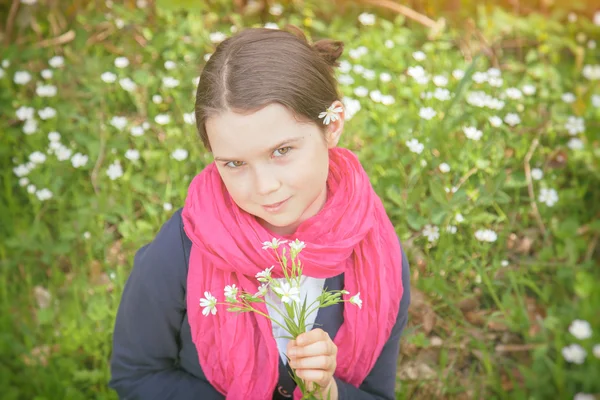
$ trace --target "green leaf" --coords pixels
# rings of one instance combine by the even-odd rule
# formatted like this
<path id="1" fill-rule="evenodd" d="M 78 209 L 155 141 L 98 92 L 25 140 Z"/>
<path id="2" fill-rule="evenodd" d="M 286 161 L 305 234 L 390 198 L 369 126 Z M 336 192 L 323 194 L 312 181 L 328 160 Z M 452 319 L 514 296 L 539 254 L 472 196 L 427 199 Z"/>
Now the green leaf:
<path id="1" fill-rule="evenodd" d="M 448 202 L 445 191 L 441 184 L 438 180 L 430 179 L 429 182 L 430 193 L 436 202 L 442 205 L 446 205 Z"/>

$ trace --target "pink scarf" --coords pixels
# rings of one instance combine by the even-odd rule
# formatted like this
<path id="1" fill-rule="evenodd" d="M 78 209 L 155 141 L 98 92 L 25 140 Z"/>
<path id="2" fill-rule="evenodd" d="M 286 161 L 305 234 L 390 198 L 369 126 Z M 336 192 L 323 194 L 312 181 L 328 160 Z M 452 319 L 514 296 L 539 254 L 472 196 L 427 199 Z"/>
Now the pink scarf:
<path id="1" fill-rule="evenodd" d="M 273 252 L 262 250 L 262 243 L 273 238 L 298 239 L 307 243 L 300 256 L 304 275 L 317 278 L 326 278 L 345 273 L 345 287 L 350 293 L 344 300 L 359 292 L 363 303 L 362 309 L 348 303 L 344 306 L 344 321 L 333 341 L 338 347 L 336 376 L 358 388 L 367 376 L 378 358 L 396 320 L 403 289 L 401 278 L 401 249 L 394 228 L 357 157 L 348 149 L 334 148 L 329 151 L 328 199 L 320 212 L 302 223 L 291 237 L 274 236 L 252 216 L 238 207 L 227 192 L 214 163 L 207 166 L 191 183 L 182 214 L 185 232 L 193 243 L 191 252 L 187 282 L 187 309 L 192 339 L 198 351 L 200 365 L 210 383 L 229 399 L 271 399 L 278 382 L 279 355 L 270 320 L 255 313 L 236 314 L 219 305 L 217 315 L 202 316 L 199 300 L 207 290 L 220 301 L 224 303 L 224 286 L 234 284 L 245 292 L 254 293 L 258 291 L 257 273 L 274 264 L 272 275 L 276 278 L 284 277 L 280 267 L 274 260 Z M 255 307 L 268 315 L 265 303 L 255 303 Z M 300 390 L 296 388 L 293 398 L 300 399 Z"/>

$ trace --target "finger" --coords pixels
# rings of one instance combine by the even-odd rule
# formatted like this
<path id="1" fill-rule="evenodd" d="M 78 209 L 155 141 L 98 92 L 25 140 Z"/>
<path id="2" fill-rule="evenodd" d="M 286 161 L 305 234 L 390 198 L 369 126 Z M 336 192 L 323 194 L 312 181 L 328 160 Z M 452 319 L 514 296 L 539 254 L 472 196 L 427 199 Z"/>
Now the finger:
<path id="1" fill-rule="evenodd" d="M 288 350 L 288 356 L 291 358 L 296 358 L 309 357 L 323 355 L 329 356 L 333 356 L 337 355 L 337 346 L 333 342 L 329 341 L 320 341 L 306 346 L 302 346 L 290 347 Z"/>
<path id="2" fill-rule="evenodd" d="M 327 371 L 321 370 L 305 369 L 296 371 L 296 375 L 306 381 L 311 381 L 316 383 L 322 387 L 325 387 L 331 378 L 332 374 L 328 373 Z"/>
<path id="3" fill-rule="evenodd" d="M 290 361 L 290 366 L 294 369 L 322 369 L 328 371 L 335 371 L 336 363 L 335 357 L 321 355 L 320 356 L 299 358 L 294 359 Z"/>
<path id="4" fill-rule="evenodd" d="M 329 334 L 321 329 L 319 328 L 300 334 L 296 339 L 296 344 L 299 346 L 305 346 L 319 341 L 330 340 Z"/>

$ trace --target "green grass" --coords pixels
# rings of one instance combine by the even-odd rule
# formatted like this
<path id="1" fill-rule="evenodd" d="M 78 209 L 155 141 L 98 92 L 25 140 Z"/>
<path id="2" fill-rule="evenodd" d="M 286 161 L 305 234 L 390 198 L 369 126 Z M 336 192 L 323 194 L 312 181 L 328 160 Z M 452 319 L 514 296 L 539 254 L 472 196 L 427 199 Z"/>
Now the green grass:
<path id="1" fill-rule="evenodd" d="M 469 36 L 463 24 L 455 24 L 434 39 L 421 26 L 379 9 L 374 26 L 360 25 L 355 8 L 286 7 L 281 16 L 238 13 L 219 3 L 208 11 L 140 10 L 115 4 L 111 10 L 84 9 L 55 20 L 76 33 L 74 39 L 60 45 L 40 46 L 41 40 L 57 35 L 45 14 L 62 15 L 41 5 L 20 7 L 15 30 L 19 41 L 3 48 L 1 59 L 9 61 L 0 74 L 0 254 L 2 273 L 0 277 L 0 385 L 4 399 L 116 399 L 107 386 L 113 320 L 137 248 L 149 241 L 171 214 L 164 206 L 182 207 L 189 182 L 210 160 L 183 114 L 193 112 L 195 83 L 205 56 L 215 50 L 208 33 L 269 23 L 301 25 L 311 37 L 341 39 L 347 44 L 343 58 L 354 83 L 341 85 L 343 96 L 359 101 L 360 109 L 347 123 L 342 145 L 358 153 L 385 205 L 411 261 L 413 294 L 410 321 L 403 339 L 398 377 L 398 399 L 464 398 L 569 399 L 580 393 L 600 394 L 600 359 L 593 354 L 593 346 L 600 343 L 600 282 L 598 241 L 600 236 L 600 80 L 585 78 L 599 69 L 598 50 L 590 48 L 589 38 L 600 38 L 600 28 L 583 16 L 571 24 L 562 12 L 516 16 L 496 8 L 482 9 L 471 17 L 477 31 Z M 46 159 L 26 175 L 30 185 L 51 190 L 53 198 L 43 201 L 23 187 L 13 169 L 26 163 L 35 150 L 46 154 Z M 51 131 L 59 131 L 63 145 L 90 158 L 79 169 L 47 152 Z M 411 75 L 419 64 L 429 77 L 446 76 L 449 101 L 425 97 L 437 87 L 432 81 L 420 85 Z M 21 106 L 34 107 L 38 126 L 34 134 L 25 134 L 16 113 Z M 576 342 L 588 352 L 582 365 L 566 361 L 562 349 Z M 578 339 L 567 330 L 575 318 L 590 322 L 592 338 Z M 476 106 L 475 91 L 505 102 L 501 110 Z M 493 127 L 488 118 L 516 113 L 521 123 Z M 506 88 L 535 87 L 535 93 L 515 99 L 506 96 Z M 481 73 L 498 67 L 502 81 L 477 83 Z M 36 95 L 36 82 L 56 85 L 56 97 Z M 571 135 L 565 126 L 570 115 L 583 119 L 584 128 Z M 555 189 L 559 201 L 550 206 L 538 197 L 544 188 Z M 124 176 L 111 181 L 106 170 L 118 159 Z M 494 242 L 479 241 L 475 232 L 490 228 L 496 235 Z M 33 78 L 23 86 L 13 82 L 16 71 L 28 71 Z M 481 130 L 481 140 L 469 140 L 462 129 L 471 126 Z M 47 106 L 56 109 L 55 117 L 43 121 L 36 113 Z M 130 77 L 138 87 L 127 93 L 118 81 Z M 421 153 L 412 152 L 406 142 L 415 138 L 424 146 Z M 122 131 L 110 123 L 115 115 L 128 118 Z M 165 76 L 179 79 L 179 86 L 168 89 L 161 81 Z M 178 148 L 190 152 L 184 161 L 176 161 L 171 155 Z M 130 127 L 150 124 L 142 136 L 130 135 Z M 63 67 L 49 68 L 50 57 L 64 56 Z M 118 76 L 115 83 L 105 83 L 100 76 L 108 70 Z M 437 111 L 430 121 L 419 116 L 425 106 Z M 439 237 L 430 242 L 422 232 L 439 228 Z M 154 121 L 158 114 L 168 114 L 171 122 L 163 126 Z M 576 151 L 568 146 L 571 139 L 580 138 L 584 147 Z M 131 63 L 121 70 L 113 62 L 122 55 Z M 128 149 L 139 150 L 139 161 L 124 158 Z M 394 104 L 377 103 L 377 90 Z M 542 179 L 531 179 L 531 168 L 543 171 Z M 368 49 L 365 55 L 352 58 L 359 45 Z M 47 67 L 54 73 L 47 81 L 39 73 Z M 358 97 L 357 87 L 365 87 L 371 95 Z M 574 102 L 564 102 L 564 93 L 574 93 Z M 177 67 L 167 71 L 164 62 L 173 60 Z M 415 51 L 424 51 L 425 60 L 415 60 Z M 380 73 L 389 73 L 390 81 L 380 81 Z M 155 94 L 162 96 L 162 104 L 151 101 Z M 449 172 L 440 172 L 442 162 L 450 166 Z M 458 68 L 464 77 L 452 73 Z"/>

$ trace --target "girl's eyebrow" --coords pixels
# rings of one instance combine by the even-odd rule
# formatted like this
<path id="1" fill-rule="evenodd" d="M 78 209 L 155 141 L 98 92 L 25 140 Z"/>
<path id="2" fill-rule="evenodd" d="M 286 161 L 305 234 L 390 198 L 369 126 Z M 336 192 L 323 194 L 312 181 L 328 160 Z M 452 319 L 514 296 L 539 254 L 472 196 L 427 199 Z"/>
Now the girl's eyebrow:
<path id="1" fill-rule="evenodd" d="M 301 136 L 297 137 L 289 138 L 274 146 L 265 152 L 270 154 L 271 153 L 276 150 L 288 144 L 294 143 L 304 139 L 304 136 Z M 215 157 L 214 160 L 219 161 L 228 162 L 235 161 L 239 161 L 239 160 L 235 158 Z"/>

